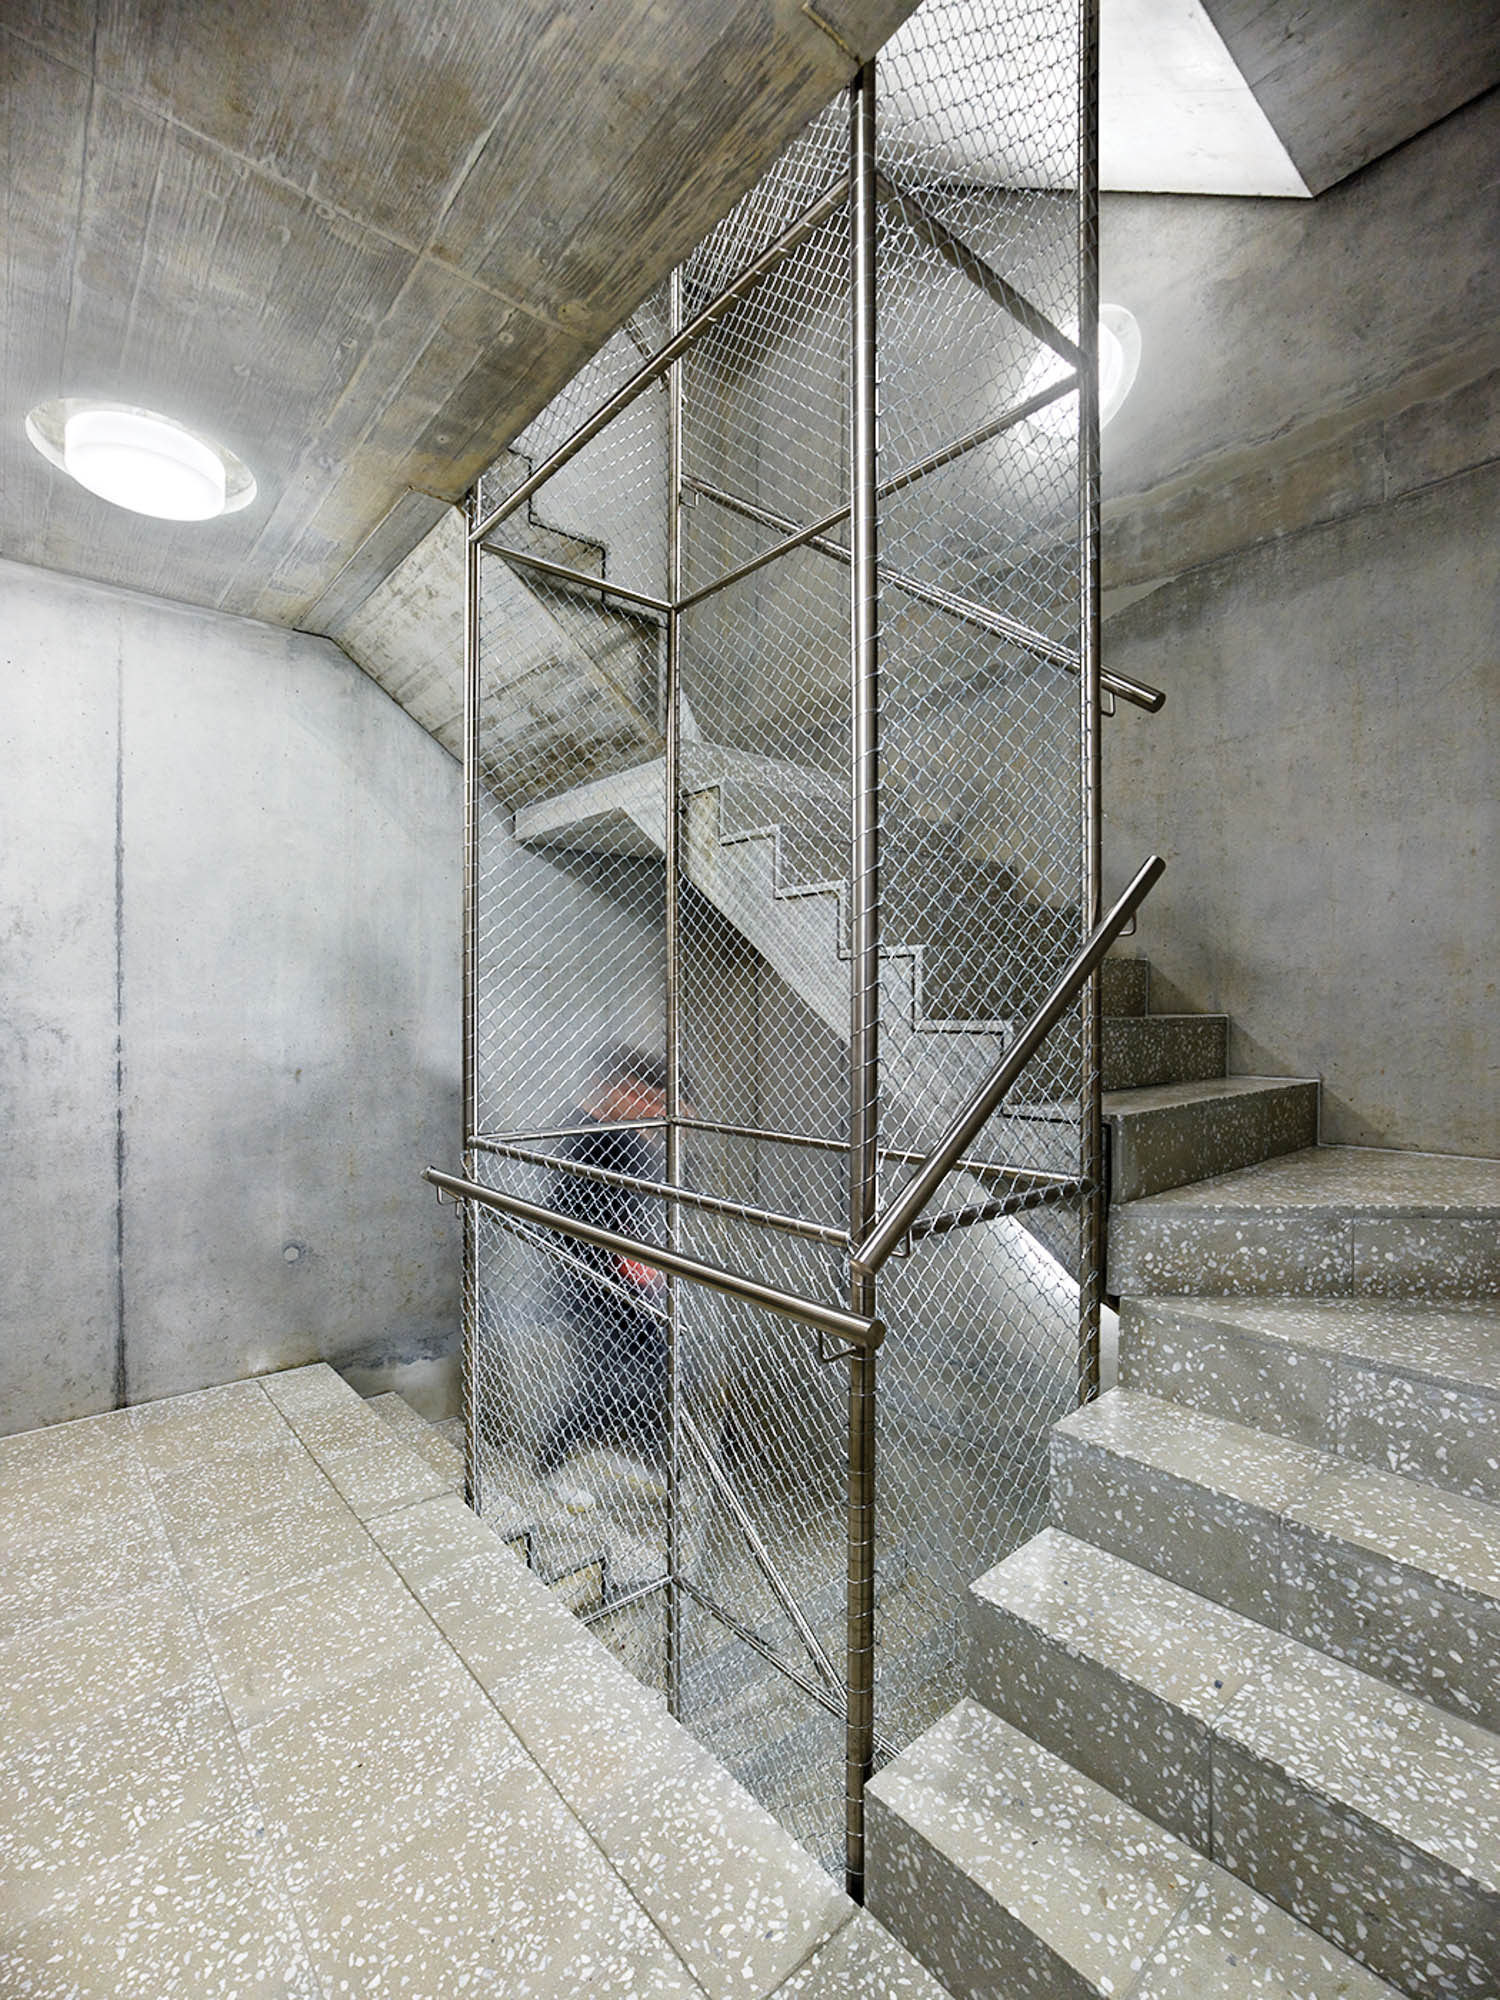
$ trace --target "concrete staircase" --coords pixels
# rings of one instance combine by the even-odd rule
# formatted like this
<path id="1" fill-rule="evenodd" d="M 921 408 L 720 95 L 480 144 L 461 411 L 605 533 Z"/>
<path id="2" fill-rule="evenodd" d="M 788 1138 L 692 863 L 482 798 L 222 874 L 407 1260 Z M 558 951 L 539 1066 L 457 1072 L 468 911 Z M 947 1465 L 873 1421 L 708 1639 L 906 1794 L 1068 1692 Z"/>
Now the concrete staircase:
<path id="1" fill-rule="evenodd" d="M 906 838 L 921 862 L 894 868 L 883 908 L 882 1028 L 888 1141 L 917 1146 L 930 1139 L 1003 1053 L 1014 1027 L 1033 1011 L 1068 954 L 1077 916 L 1030 895 L 1012 872 L 972 851 L 961 828 L 911 823 Z M 846 1041 L 849 1030 L 848 804 L 846 790 L 828 774 L 781 760 L 699 742 L 684 746 L 684 868 L 691 885 L 747 940 L 833 1036 Z M 664 768 L 659 758 L 517 811 L 515 837 L 538 849 L 659 859 L 665 851 Z M 1049 1165 L 1053 1149 L 1043 1125 L 1016 1125 L 1016 1160 Z M 994 951 L 995 936 L 1022 942 L 1022 950 Z"/>
<path id="2" fill-rule="evenodd" d="M 550 585 L 542 573 L 492 560 L 483 565 L 480 599 L 481 632 L 504 631 L 505 646 L 487 646 L 481 756 L 485 786 L 506 811 L 589 780 L 624 763 L 660 755 L 664 744 L 658 714 L 662 635 L 660 621 L 615 599 L 601 601 L 570 587 Z M 546 522 L 530 503 L 500 525 L 497 541 L 524 554 L 594 577 L 610 574 L 609 552 L 601 540 Z M 484 505 L 520 483 L 533 470 L 530 459 L 507 450 L 483 483 Z"/>
<path id="3" fill-rule="evenodd" d="M 484 1518 L 491 1531 L 523 1561 L 570 1611 L 587 1618 L 609 1613 L 613 1601 L 665 1575 L 665 1522 L 661 1505 L 653 1498 L 631 1494 L 611 1466 L 609 1454 L 580 1454 L 577 1466 L 608 1504 L 583 1517 L 564 1509 L 521 1459 L 492 1462 Z M 462 1420 L 429 1423 L 398 1394 L 386 1393 L 368 1399 L 368 1407 L 385 1419 L 399 1437 L 443 1477 L 448 1491 L 463 1495 L 465 1480 Z"/>
<path id="4" fill-rule="evenodd" d="M 1146 969 L 1126 961 L 1108 968 L 1106 1046 L 1115 1173 L 1110 1284 L 1122 1294 L 1119 1385 L 1053 1430 L 1051 1524 L 972 1587 L 966 1700 L 885 1769 L 872 1785 L 870 1906 L 956 1994 L 1174 2000 L 1203 1995 L 1443 1999 L 1500 1994 L 1500 1167 L 1496 1162 L 1313 1145 L 1316 1086 L 1222 1076 L 1222 1023 L 1149 1016 Z"/>

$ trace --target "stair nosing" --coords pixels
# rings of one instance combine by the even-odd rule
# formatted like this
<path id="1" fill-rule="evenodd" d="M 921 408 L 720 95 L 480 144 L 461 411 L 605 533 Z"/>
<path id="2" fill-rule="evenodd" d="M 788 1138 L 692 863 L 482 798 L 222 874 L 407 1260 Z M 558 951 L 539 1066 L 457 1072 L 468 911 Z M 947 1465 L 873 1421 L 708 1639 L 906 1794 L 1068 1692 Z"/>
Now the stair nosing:
<path id="1" fill-rule="evenodd" d="M 1044 1530 L 970 1587 L 971 1602 L 994 1615 L 1023 1622 L 1043 1646 L 1095 1666 L 1200 1726 L 1210 1741 L 1277 1770 L 1282 1777 L 1423 1857 L 1456 1881 L 1472 1883 L 1486 1894 L 1500 1899 L 1500 1857 L 1484 1867 L 1465 1831 L 1430 1828 L 1422 1835 L 1398 1815 L 1382 1820 L 1378 1808 L 1349 1795 L 1352 1783 L 1335 1792 L 1299 1766 L 1293 1753 L 1255 1746 L 1247 1717 L 1234 1714 L 1257 1698 L 1265 1702 L 1278 1666 L 1313 1668 L 1328 1685 L 1363 1695 L 1385 1710 L 1456 1742 L 1468 1757 L 1487 1751 L 1496 1766 L 1496 1796 L 1500 1799 L 1500 1735 L 1283 1633 L 1264 1627 L 1176 1582 L 1054 1525 Z M 1121 1573 L 1121 1591 L 1134 1603 L 1180 1604 L 1180 1629 L 1191 1630 L 1194 1619 L 1217 1623 L 1252 1652 L 1252 1665 L 1211 1716 L 1189 1708 L 1170 1693 L 1162 1693 L 1135 1667 L 1113 1663 L 1104 1644 L 1086 1651 L 1082 1640 L 1059 1636 L 1023 1611 L 1013 1610 L 985 1586 L 1008 1564 L 1016 1564 L 1043 1542 L 1065 1555 L 1077 1548 L 1087 1563 Z"/>
<path id="2" fill-rule="evenodd" d="M 1371 1486 L 1396 1501 L 1455 1513 L 1474 1512 L 1476 1528 L 1493 1523 L 1495 1547 L 1500 1550 L 1500 1504 L 1461 1494 L 1266 1432 L 1258 1428 L 1136 1389 L 1116 1388 L 1053 1427 L 1055 1433 L 1086 1446 L 1144 1464 L 1157 1473 L 1260 1511 L 1269 1511 L 1263 1502 L 1226 1484 L 1210 1486 L 1190 1473 L 1142 1453 L 1127 1452 L 1112 1441 L 1079 1436 L 1080 1429 L 1094 1410 L 1145 1405 L 1152 1412 L 1170 1412 L 1175 1430 L 1233 1434 L 1226 1442 L 1259 1449 L 1268 1457 L 1280 1454 L 1290 1466 L 1298 1461 L 1307 1484 L 1284 1501 L 1271 1518 L 1277 1524 L 1292 1522 L 1315 1533 L 1325 1533 L 1305 1517 L 1316 1505 L 1321 1487 L 1331 1480 Z M 1489 1588 L 1375 1540 L 1340 1536 L 1350 1546 L 1448 1590 L 1500 1606 L 1500 1566 Z"/>

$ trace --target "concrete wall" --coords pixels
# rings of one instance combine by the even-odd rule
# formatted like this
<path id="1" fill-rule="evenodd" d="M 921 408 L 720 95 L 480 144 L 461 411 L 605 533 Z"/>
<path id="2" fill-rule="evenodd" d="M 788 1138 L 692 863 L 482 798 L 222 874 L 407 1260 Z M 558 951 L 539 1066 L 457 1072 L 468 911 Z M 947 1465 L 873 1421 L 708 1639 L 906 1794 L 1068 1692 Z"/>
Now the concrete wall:
<path id="1" fill-rule="evenodd" d="M 1168 690 L 1160 717 L 1124 711 L 1105 728 L 1109 876 L 1159 846 L 1171 867 L 1143 914 L 1139 948 L 1161 972 L 1157 999 L 1230 1012 L 1234 1068 L 1323 1076 L 1326 1140 L 1500 1154 L 1500 1033 L 1494 979 L 1500 816 L 1496 809 L 1500 602 L 1495 586 L 1494 527 L 1500 485 L 1500 96 L 1491 95 L 1311 204 L 1112 196 L 1103 203 L 1103 290 L 1142 320 L 1143 358 L 1135 392 L 1105 437 L 1105 662 Z"/>
<path id="2" fill-rule="evenodd" d="M 6 1195 L 0 1210 L 0 1430 L 8 1432 L 324 1356 L 364 1386 L 429 1379 L 436 1398 L 458 1331 L 459 1233 L 416 1178 L 421 1165 L 456 1152 L 460 775 L 452 759 L 326 641 L 0 563 L 0 795 L 7 801 L 0 881 L 6 949 L 0 987 L 0 1088 L 5 1110 Z"/>

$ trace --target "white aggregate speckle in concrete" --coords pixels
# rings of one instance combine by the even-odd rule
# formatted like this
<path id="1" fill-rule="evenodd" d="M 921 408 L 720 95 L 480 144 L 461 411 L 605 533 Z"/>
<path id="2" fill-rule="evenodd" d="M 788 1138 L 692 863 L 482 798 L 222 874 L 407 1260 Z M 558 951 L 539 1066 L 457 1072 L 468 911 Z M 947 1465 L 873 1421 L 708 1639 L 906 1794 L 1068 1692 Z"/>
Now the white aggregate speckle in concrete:
<path id="1" fill-rule="evenodd" d="M 799 2000 L 854 1994 L 933 2000 L 941 1990 L 867 1919 L 842 1958 L 833 1948 L 856 1913 L 848 1899 L 452 1493 L 447 1467 L 413 1448 L 325 1366 L 308 1367 L 0 1443 L 0 1777 L 0 1994 L 39 2000 L 423 2000 L 469 1994 L 520 2000 L 759 2000 L 784 1987 Z M 867 1951 L 877 1984 L 849 1983 Z"/>

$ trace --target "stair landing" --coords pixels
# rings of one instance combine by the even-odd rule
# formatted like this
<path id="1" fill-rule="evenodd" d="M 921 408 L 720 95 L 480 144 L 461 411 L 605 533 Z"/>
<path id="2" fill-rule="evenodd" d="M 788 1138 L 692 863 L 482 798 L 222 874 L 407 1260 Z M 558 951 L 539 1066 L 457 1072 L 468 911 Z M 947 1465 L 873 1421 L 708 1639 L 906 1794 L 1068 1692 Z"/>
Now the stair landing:
<path id="1" fill-rule="evenodd" d="M 942 2000 L 942 1989 L 872 1922 L 560 1604 L 453 1491 L 453 1466 L 413 1449 L 330 1370 L 318 1365 L 0 1440 L 0 1993 L 222 2000 L 478 1994 L 832 2000 L 848 1994 Z"/>

